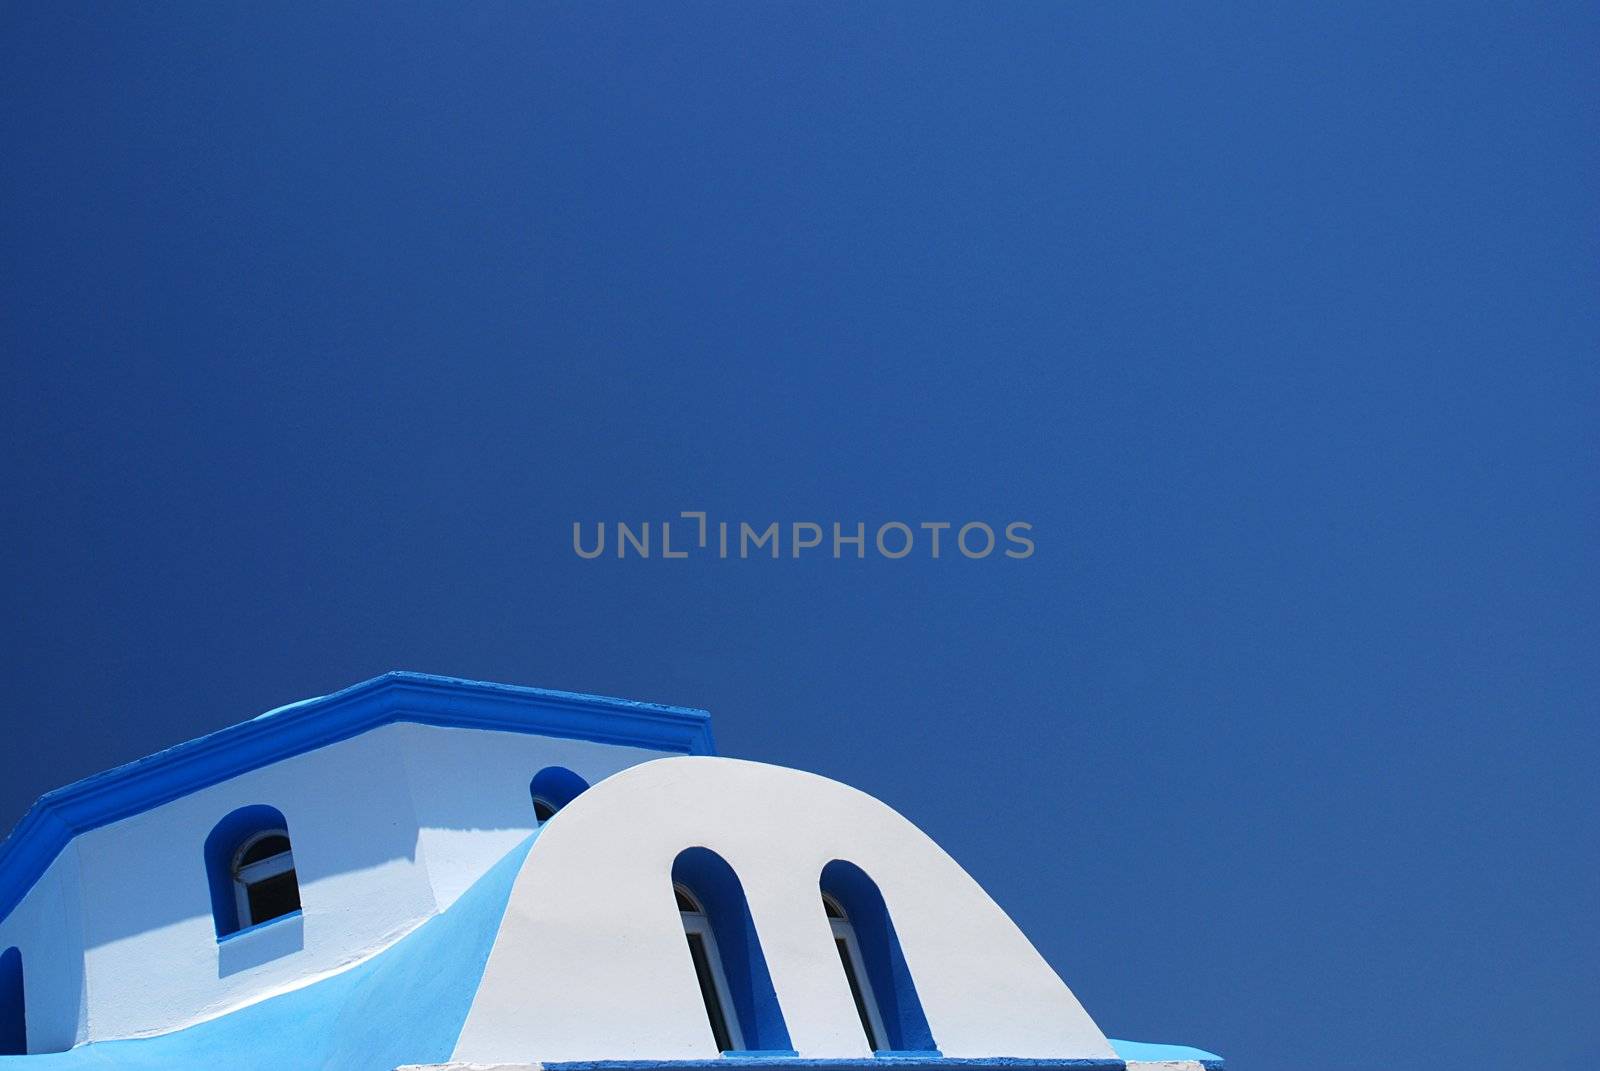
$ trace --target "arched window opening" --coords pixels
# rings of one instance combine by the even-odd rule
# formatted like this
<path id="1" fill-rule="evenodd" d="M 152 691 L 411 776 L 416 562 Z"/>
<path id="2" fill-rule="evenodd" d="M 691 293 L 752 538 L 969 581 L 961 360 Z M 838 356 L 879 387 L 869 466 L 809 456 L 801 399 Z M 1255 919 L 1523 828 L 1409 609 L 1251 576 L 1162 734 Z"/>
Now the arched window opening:
<path id="1" fill-rule="evenodd" d="M 215 928 L 218 938 L 298 912 L 301 907 L 298 880 L 289 833 L 283 813 L 267 805 L 254 805 L 236 810 L 222 819 L 208 836 L 204 850 L 210 885 Z"/>
<path id="2" fill-rule="evenodd" d="M 709 921 L 694 894 L 680 885 L 675 885 L 674 890 L 700 992 L 718 1052 L 742 1050 L 744 1046 L 737 1020 L 732 1013 L 732 1002 L 728 992 L 728 986 Z"/>
<path id="3" fill-rule="evenodd" d="M 290 842 L 286 830 L 260 832 L 247 840 L 236 852 L 232 872 L 240 929 L 300 910 L 299 893 Z"/>
<path id="4" fill-rule="evenodd" d="M 795 1055 L 739 878 L 720 856 L 699 846 L 681 852 L 673 864 L 672 877 L 677 906 L 688 943 L 689 955 L 717 1051 Z"/>
<path id="5" fill-rule="evenodd" d="M 836 859 L 823 868 L 819 884 L 824 912 L 828 918 L 846 980 L 872 1051 L 927 1054 L 937 1050 L 884 899 L 875 882 L 855 864 Z"/>
<path id="6" fill-rule="evenodd" d="M 822 894 L 825 915 L 829 918 L 835 944 L 854 1004 L 870 1049 L 876 1051 L 889 1049 L 878 1003 L 872 990 L 853 925 L 844 909 L 834 897 Z"/>
<path id="7" fill-rule="evenodd" d="M 0 1055 L 27 1055 L 26 1016 L 21 952 L 17 947 L 11 947 L 0 954 Z"/>
<path id="8" fill-rule="evenodd" d="M 536 822 L 541 825 L 589 787 L 588 782 L 571 770 L 561 766 L 551 766 L 540 770 L 530 782 L 530 793 Z"/>

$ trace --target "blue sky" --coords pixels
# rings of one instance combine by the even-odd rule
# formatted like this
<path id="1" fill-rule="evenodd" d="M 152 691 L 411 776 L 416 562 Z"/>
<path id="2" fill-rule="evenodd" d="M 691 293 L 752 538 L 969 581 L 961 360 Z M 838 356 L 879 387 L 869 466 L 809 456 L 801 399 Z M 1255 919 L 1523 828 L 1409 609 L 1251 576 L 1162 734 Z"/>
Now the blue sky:
<path id="1" fill-rule="evenodd" d="M 1600 16 L 1584 5 L 913 5 L 421 5 L 10 6 L 0 12 L 0 402 L 6 696 L 0 825 L 46 789 L 287 702 L 401 667 L 710 707 L 723 752 L 816 770 L 879 794 L 929 830 L 1009 909 L 1111 1035 L 1203 1045 L 1240 1070 L 1588 1066 L 1600 991 L 1595 762 L 1600 753 L 1597 92 Z M 571 522 L 662 520 L 696 508 L 734 521 L 1030 521 L 1038 549 L 1031 559 L 577 560 Z"/>

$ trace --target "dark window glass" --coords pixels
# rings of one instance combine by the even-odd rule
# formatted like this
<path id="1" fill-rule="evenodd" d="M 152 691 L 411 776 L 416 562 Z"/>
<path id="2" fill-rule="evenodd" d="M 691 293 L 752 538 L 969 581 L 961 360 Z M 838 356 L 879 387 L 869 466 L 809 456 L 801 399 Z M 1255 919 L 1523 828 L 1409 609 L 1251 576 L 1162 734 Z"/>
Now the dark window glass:
<path id="1" fill-rule="evenodd" d="M 556 809 L 549 803 L 541 798 L 534 798 L 533 803 L 536 820 L 541 824 L 547 821 L 556 813 Z"/>
<path id="2" fill-rule="evenodd" d="M 871 1050 L 878 1051 L 881 1045 L 875 1035 L 864 1000 L 863 995 L 845 939 L 836 937 L 836 944 L 854 1003 Z"/>
<path id="3" fill-rule="evenodd" d="M 687 938 L 698 982 L 718 1051 L 725 1052 L 733 1048 L 723 1010 L 717 992 L 703 936 L 696 933 L 688 933 Z"/>
<path id="4" fill-rule="evenodd" d="M 239 863 L 241 867 L 290 851 L 290 842 L 286 836 L 273 835 L 262 838 L 251 846 L 248 851 L 240 857 Z"/>
<path id="5" fill-rule="evenodd" d="M 250 883 L 247 887 L 251 924 L 259 924 L 298 910 L 301 907 L 295 871 L 290 870 L 282 874 Z"/>

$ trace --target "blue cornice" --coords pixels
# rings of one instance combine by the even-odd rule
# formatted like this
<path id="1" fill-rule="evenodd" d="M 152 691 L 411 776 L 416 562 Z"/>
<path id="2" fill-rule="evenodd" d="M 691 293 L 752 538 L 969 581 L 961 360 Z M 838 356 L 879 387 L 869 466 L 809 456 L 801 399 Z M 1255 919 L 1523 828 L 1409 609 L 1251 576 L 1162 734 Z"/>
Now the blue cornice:
<path id="1" fill-rule="evenodd" d="M 679 754 L 715 755 L 707 711 L 603 697 L 396 671 L 319 698 L 293 704 L 45 794 L 31 807 L 0 847 L 0 920 L 4 920 L 74 836 L 142 812 L 258 768 L 397 722 L 496 730 L 609 743 Z"/>
<path id="2" fill-rule="evenodd" d="M 944 1057 L 937 1049 L 924 1052 L 880 1051 L 871 1058 L 798 1058 L 746 1052 L 729 1052 L 717 1059 L 568 1061 L 543 1063 L 544 1071 L 725 1071 L 732 1066 L 775 1071 L 1124 1071 L 1130 1061 L 1195 1061 L 1208 1071 L 1224 1071 L 1224 1061 L 1214 1054 L 1185 1046 L 1110 1041 L 1118 1056 L 1110 1059 L 1092 1058 Z"/>
<path id="3" fill-rule="evenodd" d="M 1125 1071 L 1126 1063 L 1123 1059 L 1078 1058 L 1038 1059 L 1004 1057 L 968 1058 L 875 1056 L 871 1058 L 806 1058 L 751 1056 L 729 1053 L 718 1059 L 698 1060 L 609 1060 L 546 1062 L 541 1066 L 547 1071 L 717 1071 L 730 1068 L 745 1068 L 775 1071 Z"/>
<path id="4" fill-rule="evenodd" d="M 725 1071 L 733 1067 L 779 1071 L 1125 1071 L 1129 1062 L 1123 1058 L 1052 1058 L 978 1057 L 952 1058 L 936 1055 L 881 1053 L 871 1058 L 798 1058 L 729 1052 L 719 1059 L 566 1061 L 543 1063 L 544 1071 Z M 1194 1060 L 1208 1071 L 1223 1071 L 1223 1060 L 1211 1054 L 1176 1046 L 1151 1046 L 1152 1049 L 1171 1048 L 1174 1054 L 1160 1058 L 1167 1060 Z"/>

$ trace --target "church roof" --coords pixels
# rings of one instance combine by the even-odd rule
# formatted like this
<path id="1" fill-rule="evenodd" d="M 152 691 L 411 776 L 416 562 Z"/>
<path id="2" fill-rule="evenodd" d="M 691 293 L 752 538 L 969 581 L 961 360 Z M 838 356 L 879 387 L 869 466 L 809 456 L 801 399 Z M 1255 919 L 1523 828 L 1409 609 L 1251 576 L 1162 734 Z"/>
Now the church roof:
<path id="1" fill-rule="evenodd" d="M 505 731 L 589 740 L 680 754 L 715 755 L 708 712 L 696 709 L 396 670 L 322 697 L 297 702 L 47 793 L 36 802 L 0 846 L 0 919 L 5 919 L 73 837 L 264 766 L 397 722 Z"/>

